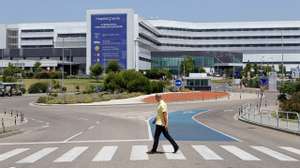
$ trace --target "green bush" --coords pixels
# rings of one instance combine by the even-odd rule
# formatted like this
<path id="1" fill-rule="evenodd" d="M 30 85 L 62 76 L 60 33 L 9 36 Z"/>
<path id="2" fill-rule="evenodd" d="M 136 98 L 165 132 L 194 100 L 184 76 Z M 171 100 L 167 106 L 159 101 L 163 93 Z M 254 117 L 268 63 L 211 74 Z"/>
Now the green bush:
<path id="1" fill-rule="evenodd" d="M 48 89 L 48 83 L 44 82 L 38 82 L 33 84 L 29 87 L 28 92 L 29 93 L 33 94 L 36 93 L 46 93 Z"/>
<path id="2" fill-rule="evenodd" d="M 281 101 L 280 106 L 281 109 L 287 111 L 289 111 L 300 112 L 300 92 L 297 92 L 293 94 L 292 95 L 289 99 Z"/>
<path id="3" fill-rule="evenodd" d="M 162 79 L 164 76 L 166 79 L 170 79 L 172 78 L 172 74 L 167 70 L 163 69 L 152 68 L 154 69 L 143 71 L 145 72 L 145 76 L 150 79 Z"/>
<path id="4" fill-rule="evenodd" d="M 252 78 L 248 80 L 249 79 L 244 78 L 242 81 L 242 82 L 246 87 L 255 88 L 259 88 L 259 80 L 256 76 L 256 78 Z"/>
<path id="5" fill-rule="evenodd" d="M 127 70 L 129 71 L 124 71 L 117 73 L 109 73 L 107 76 L 104 81 L 104 86 L 105 90 L 113 92 L 142 92 L 147 93 L 151 92 L 150 80 L 143 75 L 142 73 L 134 71 L 135 70 Z"/>

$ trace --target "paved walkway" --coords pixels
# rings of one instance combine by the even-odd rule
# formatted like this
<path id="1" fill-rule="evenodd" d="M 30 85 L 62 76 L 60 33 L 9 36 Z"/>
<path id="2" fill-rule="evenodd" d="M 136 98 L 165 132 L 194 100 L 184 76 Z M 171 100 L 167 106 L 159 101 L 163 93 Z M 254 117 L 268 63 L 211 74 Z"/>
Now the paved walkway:
<path id="1" fill-rule="evenodd" d="M 295 132 L 300 134 L 300 120 L 296 119 L 281 119 L 276 117 L 274 113 L 274 112 L 278 111 L 279 107 L 277 106 L 265 106 L 261 108 L 261 112 L 258 111 L 257 107 L 255 107 L 253 106 L 252 108 L 245 111 L 240 117 L 242 120 L 249 121 L 256 124 L 270 127 L 281 130 L 283 130 L 291 132 Z M 282 114 L 285 115 L 287 114 Z"/>

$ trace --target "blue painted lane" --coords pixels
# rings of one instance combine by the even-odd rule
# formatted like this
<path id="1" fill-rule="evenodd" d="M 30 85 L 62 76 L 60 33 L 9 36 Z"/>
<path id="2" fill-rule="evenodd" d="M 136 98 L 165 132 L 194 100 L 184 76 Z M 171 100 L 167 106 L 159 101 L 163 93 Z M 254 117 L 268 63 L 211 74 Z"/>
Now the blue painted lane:
<path id="1" fill-rule="evenodd" d="M 185 141 L 237 141 L 237 139 L 216 130 L 215 130 L 193 120 L 193 116 L 197 115 L 197 114 L 202 112 L 206 112 L 208 110 L 193 110 L 189 111 L 180 111 L 169 113 L 169 132 L 172 137 L 176 140 Z M 153 117 L 149 122 L 150 122 L 152 134 L 154 135 L 155 128 L 155 124 L 152 124 L 152 123 L 154 119 Z M 161 139 L 165 141 L 165 139 L 162 133 L 161 135 Z"/>

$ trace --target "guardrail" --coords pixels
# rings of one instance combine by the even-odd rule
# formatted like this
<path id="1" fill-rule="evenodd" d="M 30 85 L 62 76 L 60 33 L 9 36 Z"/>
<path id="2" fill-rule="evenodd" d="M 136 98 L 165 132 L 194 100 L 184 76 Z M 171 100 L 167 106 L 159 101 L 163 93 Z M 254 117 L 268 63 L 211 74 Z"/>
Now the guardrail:
<path id="1" fill-rule="evenodd" d="M 300 117 L 299 113 L 295 112 L 285 111 L 280 111 L 268 109 L 265 109 L 269 107 L 265 103 L 265 108 L 259 107 L 263 105 L 256 104 L 252 104 L 248 103 L 239 108 L 239 119 L 260 125 L 261 125 L 281 130 L 292 132 L 300 133 Z"/>
<path id="2" fill-rule="evenodd" d="M 9 112 L 8 113 L 5 109 L 3 113 L 0 113 L 1 121 L 1 128 L 0 133 L 4 133 L 7 132 L 9 127 L 15 126 L 24 122 L 25 116 L 24 118 L 24 113 L 17 111 L 12 110 Z"/>

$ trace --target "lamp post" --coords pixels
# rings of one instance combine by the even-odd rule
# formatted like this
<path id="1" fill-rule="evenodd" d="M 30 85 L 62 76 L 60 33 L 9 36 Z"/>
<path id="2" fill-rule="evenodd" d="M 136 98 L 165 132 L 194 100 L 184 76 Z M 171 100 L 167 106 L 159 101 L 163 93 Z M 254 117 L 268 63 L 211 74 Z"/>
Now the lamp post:
<path id="1" fill-rule="evenodd" d="M 65 60 L 64 55 L 64 37 L 62 37 L 62 65 L 63 63 L 62 68 L 62 72 L 61 85 L 61 89 L 62 95 L 64 98 L 64 58 Z"/>
<path id="2" fill-rule="evenodd" d="M 284 70 L 283 55 L 283 46 L 284 48 L 283 41 L 283 34 L 281 30 L 281 74 L 282 78 L 281 76 L 283 82 L 284 74 Z"/>
<path id="3" fill-rule="evenodd" d="M 1 58 L 2 62 L 2 66 L 1 68 L 2 74 L 1 72 L 2 76 L 4 72 L 4 49 L 2 49 L 2 60 Z"/>

